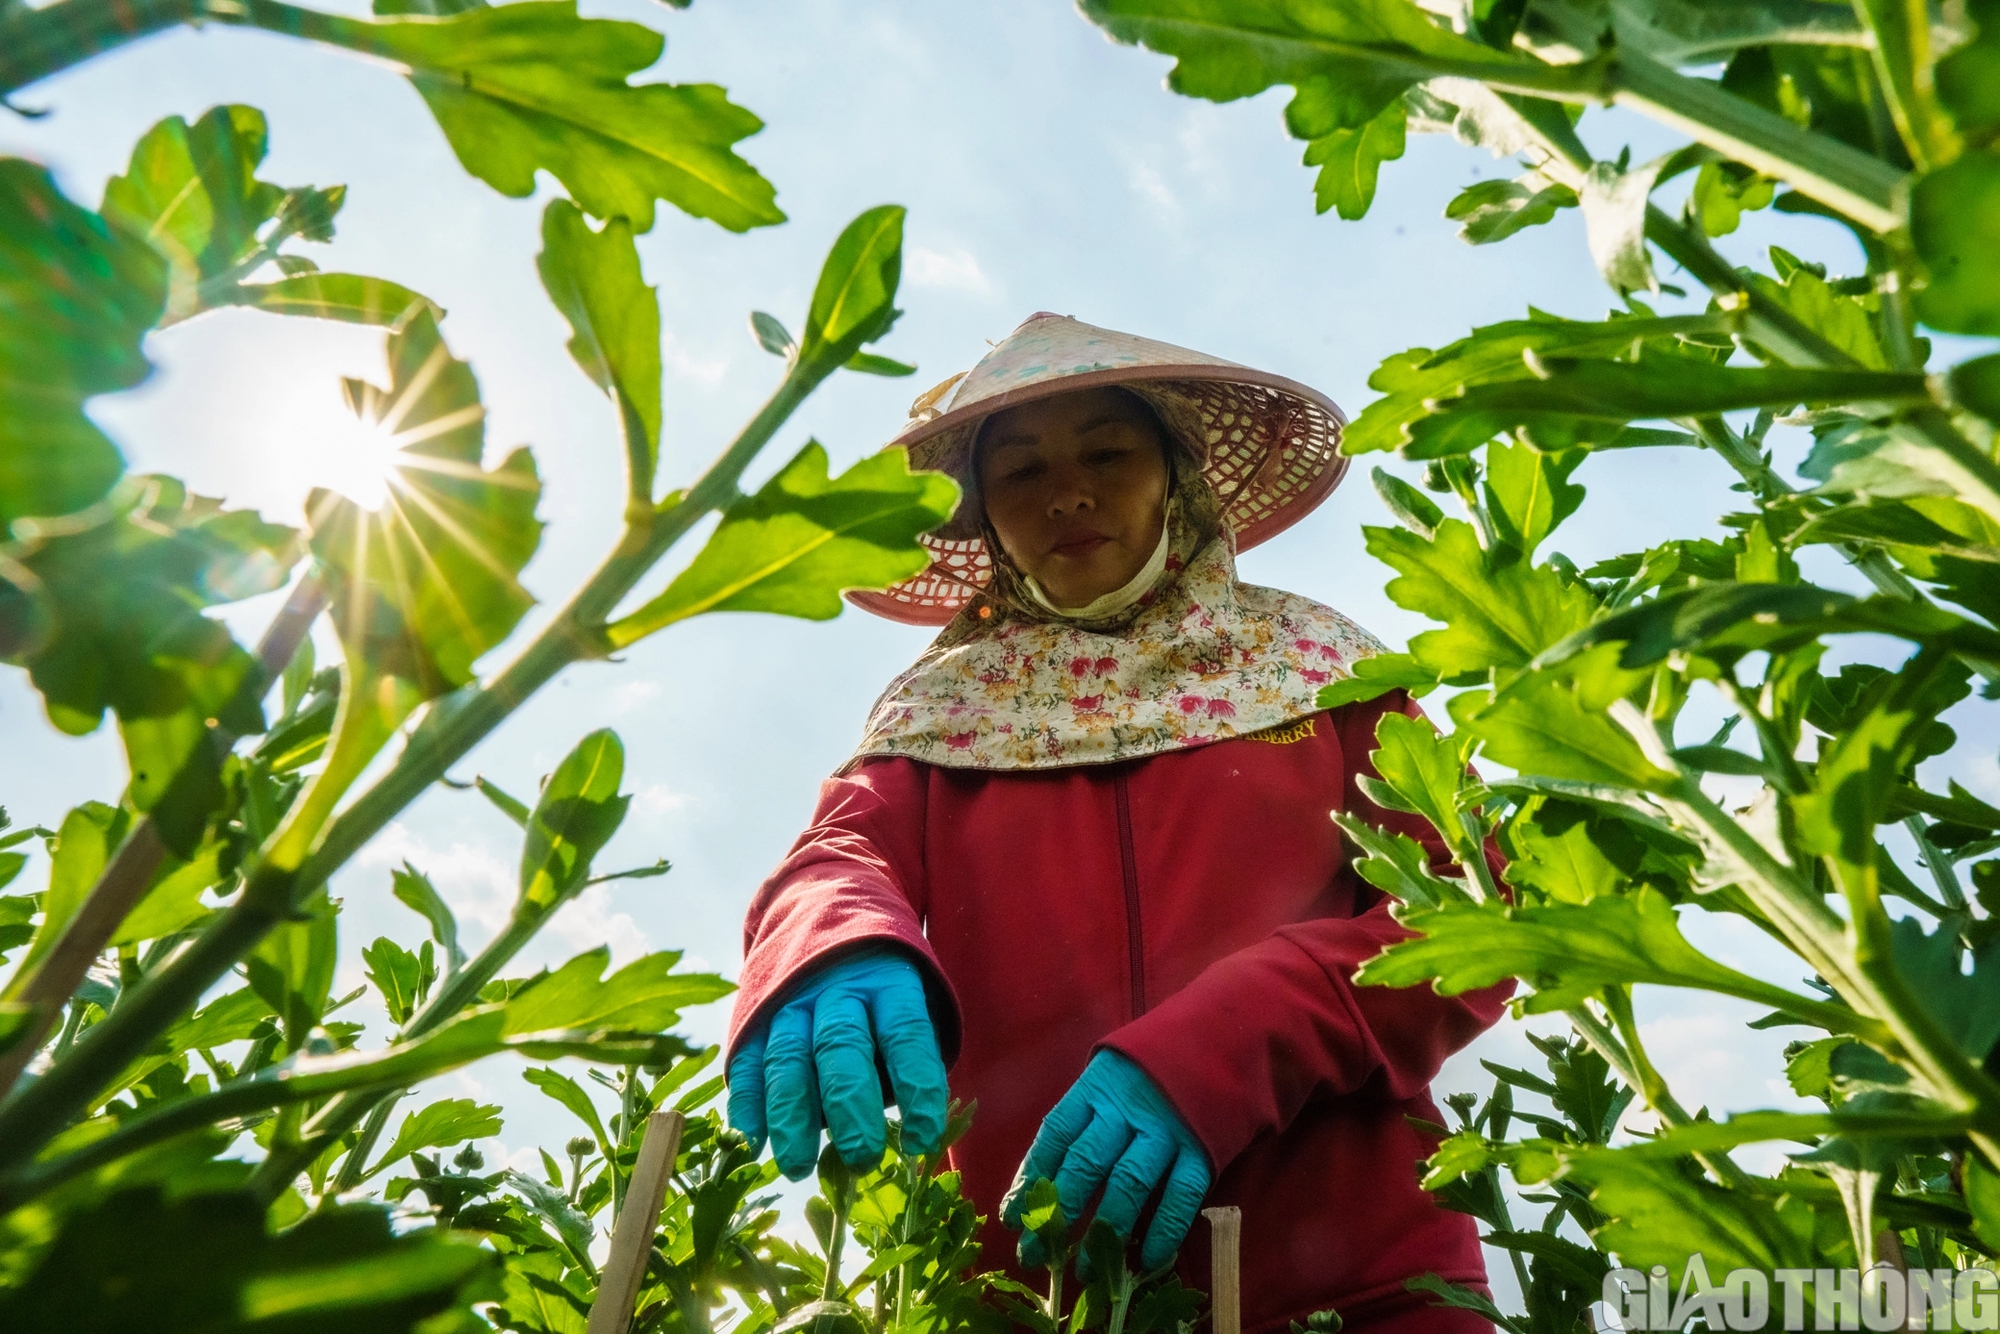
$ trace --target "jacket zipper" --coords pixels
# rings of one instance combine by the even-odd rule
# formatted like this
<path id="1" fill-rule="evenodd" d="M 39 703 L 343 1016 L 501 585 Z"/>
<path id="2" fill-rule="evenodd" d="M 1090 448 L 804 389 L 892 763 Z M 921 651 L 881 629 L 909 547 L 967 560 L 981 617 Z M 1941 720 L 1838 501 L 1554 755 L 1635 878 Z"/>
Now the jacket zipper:
<path id="1" fill-rule="evenodd" d="M 1126 771 L 1122 767 L 1114 774 L 1114 790 L 1128 933 L 1131 1017 L 1136 1020 L 1147 1010 L 1143 958 L 1143 941 L 1137 869 Z"/>

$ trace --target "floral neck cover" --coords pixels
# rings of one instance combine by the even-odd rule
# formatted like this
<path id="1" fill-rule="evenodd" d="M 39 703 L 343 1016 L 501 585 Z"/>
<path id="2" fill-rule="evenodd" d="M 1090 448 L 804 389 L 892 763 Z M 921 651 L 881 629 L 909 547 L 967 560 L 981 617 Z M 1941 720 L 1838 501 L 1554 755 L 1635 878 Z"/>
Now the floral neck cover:
<path id="1" fill-rule="evenodd" d="M 1230 541 L 1218 536 L 1188 559 L 1170 555 L 1162 585 L 1131 621 L 1112 630 L 1008 616 L 991 617 L 991 630 L 964 614 L 884 692 L 871 714 L 862 743 L 844 769 L 872 756 L 904 756 L 947 767 L 1002 770 L 1054 768 L 1121 761 L 1261 732 L 1315 714 L 1320 687 L 1351 675 L 1351 662 L 1381 651 L 1381 642 L 1337 611 L 1295 594 L 1237 582 Z"/>

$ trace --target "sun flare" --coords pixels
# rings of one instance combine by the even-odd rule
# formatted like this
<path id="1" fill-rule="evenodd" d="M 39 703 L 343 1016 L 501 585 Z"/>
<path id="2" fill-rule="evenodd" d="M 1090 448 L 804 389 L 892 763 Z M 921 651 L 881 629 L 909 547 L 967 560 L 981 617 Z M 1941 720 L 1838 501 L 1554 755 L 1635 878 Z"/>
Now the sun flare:
<path id="1" fill-rule="evenodd" d="M 397 464 L 398 444 L 392 433 L 379 424 L 365 422 L 344 411 L 328 415 L 296 441 L 298 471 L 317 485 L 340 493 L 367 510 L 380 510 L 389 497 L 389 480 Z"/>

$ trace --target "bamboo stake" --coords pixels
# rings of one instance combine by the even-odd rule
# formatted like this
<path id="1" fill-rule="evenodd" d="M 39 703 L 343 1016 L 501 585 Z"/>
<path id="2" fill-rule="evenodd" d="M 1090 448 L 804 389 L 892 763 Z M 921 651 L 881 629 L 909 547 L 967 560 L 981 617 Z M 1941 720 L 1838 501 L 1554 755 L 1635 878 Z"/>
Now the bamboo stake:
<path id="1" fill-rule="evenodd" d="M 600 1275 L 599 1290 L 588 1317 L 588 1334 L 625 1334 L 630 1324 L 678 1150 L 685 1119 L 678 1111 L 659 1111 L 649 1117 L 623 1206 L 615 1221 L 609 1255 Z"/>
<path id="2" fill-rule="evenodd" d="M 1241 1210 L 1235 1206 L 1220 1206 L 1201 1210 L 1211 1224 L 1211 1252 L 1212 1274 L 1210 1295 L 1213 1334 L 1240 1334 L 1239 1258 L 1240 1254 Z"/>

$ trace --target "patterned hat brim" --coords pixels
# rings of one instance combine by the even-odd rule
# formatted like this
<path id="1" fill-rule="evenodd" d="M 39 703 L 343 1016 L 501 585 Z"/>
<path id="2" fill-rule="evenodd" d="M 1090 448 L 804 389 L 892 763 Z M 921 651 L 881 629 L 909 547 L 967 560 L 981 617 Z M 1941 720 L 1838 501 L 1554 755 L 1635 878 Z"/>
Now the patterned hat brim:
<path id="1" fill-rule="evenodd" d="M 965 482 L 977 426 L 997 411 L 1093 387 L 1122 386 L 1145 398 L 1196 459 L 1222 502 L 1224 520 L 1240 552 L 1269 540 L 1310 514 L 1343 479 L 1349 461 L 1338 449 L 1348 419 L 1330 398 L 1295 380 L 1254 369 L 1210 364 L 1120 366 L 1061 376 L 1000 393 L 913 424 L 890 443 L 907 448 L 912 469 L 944 471 Z M 933 558 L 924 572 L 880 592 L 851 591 L 845 595 L 852 604 L 891 620 L 916 625 L 944 625 L 983 589 L 993 566 L 977 521 L 962 508 L 949 522 L 919 539 Z"/>

